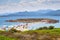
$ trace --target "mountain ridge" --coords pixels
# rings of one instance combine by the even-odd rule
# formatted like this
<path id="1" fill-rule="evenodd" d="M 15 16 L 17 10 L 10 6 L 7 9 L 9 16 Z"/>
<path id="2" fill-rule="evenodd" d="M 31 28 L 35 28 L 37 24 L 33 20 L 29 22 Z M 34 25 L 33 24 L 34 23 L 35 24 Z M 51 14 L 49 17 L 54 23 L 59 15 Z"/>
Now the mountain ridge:
<path id="1" fill-rule="evenodd" d="M 37 10 L 39 11 L 34 11 L 30 12 L 26 11 L 22 12 L 18 12 L 6 15 L 0 15 L 1 16 L 60 16 L 60 10 Z"/>

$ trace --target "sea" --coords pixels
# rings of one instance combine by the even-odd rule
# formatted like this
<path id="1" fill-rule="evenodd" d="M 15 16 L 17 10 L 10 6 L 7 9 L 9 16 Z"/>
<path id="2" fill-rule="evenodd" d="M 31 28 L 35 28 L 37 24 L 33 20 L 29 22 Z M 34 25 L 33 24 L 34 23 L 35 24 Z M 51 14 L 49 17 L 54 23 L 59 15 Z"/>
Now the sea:
<path id="1" fill-rule="evenodd" d="M 53 23 L 55 24 L 51 23 L 52 24 L 44 23 L 29 23 L 28 29 L 35 29 L 40 27 L 47 26 L 47 27 L 50 26 L 55 26 L 56 28 L 60 28 L 60 16 L 9 16 L 5 17 L 0 17 L 0 27 L 3 27 L 5 25 L 9 26 L 13 25 L 24 24 L 26 23 L 20 22 L 6 22 L 6 20 L 13 20 L 20 19 L 24 18 L 22 19 L 27 18 L 27 19 L 30 18 L 45 18 L 52 19 L 59 20 L 59 23 Z"/>

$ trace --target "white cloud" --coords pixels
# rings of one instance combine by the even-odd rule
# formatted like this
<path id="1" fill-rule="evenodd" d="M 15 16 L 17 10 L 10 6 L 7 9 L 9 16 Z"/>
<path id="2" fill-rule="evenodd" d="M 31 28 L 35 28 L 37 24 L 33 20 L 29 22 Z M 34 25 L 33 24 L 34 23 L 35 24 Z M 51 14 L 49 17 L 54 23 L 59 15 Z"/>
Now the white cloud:
<path id="1" fill-rule="evenodd" d="M 59 3 L 60 5 L 59 0 L 55 1 L 56 0 L 32 0 L 34 1 L 30 0 L 31 1 L 27 0 L 18 0 L 16 3 L 15 1 L 13 2 L 10 1 L 4 5 L 0 5 L 0 13 L 4 13 L 15 12 L 28 10 L 26 11 L 32 11 L 39 10 L 44 9 L 42 10 L 47 9 L 60 9 L 60 7 Z M 54 2 L 54 3 L 53 4 L 53 2 Z"/>

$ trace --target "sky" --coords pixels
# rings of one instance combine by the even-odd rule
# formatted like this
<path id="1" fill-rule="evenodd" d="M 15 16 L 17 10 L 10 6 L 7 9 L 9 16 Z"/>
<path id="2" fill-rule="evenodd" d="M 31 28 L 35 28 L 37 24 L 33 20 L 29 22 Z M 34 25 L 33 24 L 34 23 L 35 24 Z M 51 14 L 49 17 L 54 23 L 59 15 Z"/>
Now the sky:
<path id="1" fill-rule="evenodd" d="M 60 9 L 60 0 L 0 0 L 0 14 L 9 13 L 17 12 L 26 11 L 31 11 L 42 10 L 51 9 L 56 10 Z"/>

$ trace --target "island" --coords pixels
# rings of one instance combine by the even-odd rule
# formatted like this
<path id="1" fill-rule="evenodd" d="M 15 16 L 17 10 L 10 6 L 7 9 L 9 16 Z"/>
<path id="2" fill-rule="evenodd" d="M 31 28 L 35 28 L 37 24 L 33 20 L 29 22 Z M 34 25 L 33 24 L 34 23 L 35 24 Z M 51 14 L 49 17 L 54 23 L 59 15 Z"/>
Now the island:
<path id="1" fill-rule="evenodd" d="M 6 20 L 6 22 L 21 22 L 30 23 L 37 22 L 41 22 L 52 23 L 58 23 L 60 21 L 58 20 L 45 18 L 25 18 L 27 19 L 22 19 L 10 20 Z"/>

